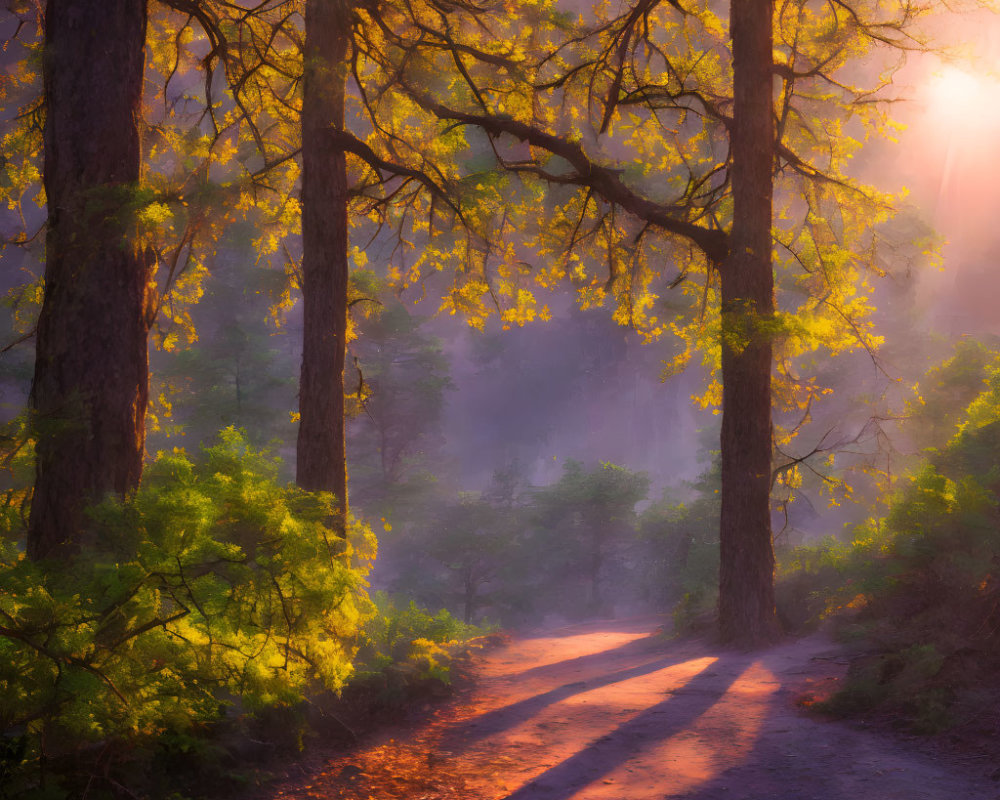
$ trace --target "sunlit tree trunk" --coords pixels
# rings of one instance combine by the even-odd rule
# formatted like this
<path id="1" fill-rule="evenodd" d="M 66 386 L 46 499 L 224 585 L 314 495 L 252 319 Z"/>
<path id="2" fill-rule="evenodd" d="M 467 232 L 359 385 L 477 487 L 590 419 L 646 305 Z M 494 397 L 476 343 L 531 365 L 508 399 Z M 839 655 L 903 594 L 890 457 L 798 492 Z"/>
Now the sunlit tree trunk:
<path id="1" fill-rule="evenodd" d="M 772 0 L 732 0 L 731 10 L 734 86 L 734 109 L 730 140 L 733 160 L 731 174 L 734 208 L 729 253 L 720 267 L 723 323 L 722 382 L 720 577 L 719 614 L 722 639 L 749 645 L 764 643 L 777 635 L 773 582 L 774 563 L 769 504 L 772 447 L 771 432 L 771 341 L 765 321 L 774 311 L 771 241 L 774 135 L 772 115 Z"/>
<path id="2" fill-rule="evenodd" d="M 26 549 L 32 560 L 72 555 L 86 539 L 85 508 L 109 493 L 124 495 L 138 485 L 142 467 L 148 384 L 147 346 L 152 262 L 136 245 L 134 233 L 135 190 L 140 176 L 140 128 L 146 12 L 143 0 L 48 0 L 45 19 L 44 88 L 46 115 L 44 146 L 44 183 L 48 206 L 44 297 L 38 325 L 31 403 L 36 444 L 36 479 Z"/>
<path id="3" fill-rule="evenodd" d="M 300 420 L 297 447 L 297 483 L 306 490 L 334 492 L 342 516 L 347 511 L 347 485 L 343 389 L 346 337 L 348 270 L 347 182 L 345 152 L 336 143 L 334 133 L 344 128 L 348 46 L 350 41 L 352 5 L 348 0 L 306 0 L 302 125 L 302 238 L 303 242 L 302 287 L 304 318 L 304 336 L 299 398 Z"/>

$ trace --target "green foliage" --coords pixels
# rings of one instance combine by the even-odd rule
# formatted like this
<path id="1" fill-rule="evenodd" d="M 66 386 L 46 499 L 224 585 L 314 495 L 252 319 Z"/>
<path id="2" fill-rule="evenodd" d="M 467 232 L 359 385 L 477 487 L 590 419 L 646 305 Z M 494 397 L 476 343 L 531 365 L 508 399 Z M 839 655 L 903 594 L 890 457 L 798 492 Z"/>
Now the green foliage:
<path id="1" fill-rule="evenodd" d="M 0 429 L 0 507 L 0 561 L 5 562 L 16 557 L 17 551 L 16 543 L 21 539 L 26 528 L 34 477 L 34 443 L 30 436 L 27 413 L 23 413 Z"/>
<path id="2" fill-rule="evenodd" d="M 844 592 L 850 591 L 854 585 L 855 566 L 851 545 L 830 536 L 817 542 L 777 550 L 777 574 L 775 586 L 775 600 L 779 619 L 785 630 L 795 632 L 815 629 Z"/>
<path id="3" fill-rule="evenodd" d="M 688 488 L 691 497 L 684 503 L 666 494 L 657 502 L 649 506 L 641 515 L 639 531 L 646 548 L 646 555 L 642 563 L 644 581 L 649 598 L 658 605 L 674 607 L 675 627 L 680 631 L 690 630 L 699 626 L 716 609 L 719 560 L 720 469 L 717 460 Z"/>
<path id="4" fill-rule="evenodd" d="M 356 398 L 359 406 L 350 426 L 351 474 L 354 500 L 367 508 L 378 508 L 382 514 L 406 510 L 406 502 L 413 493 L 426 489 L 425 471 L 428 463 L 443 441 L 440 426 L 446 393 L 452 388 L 448 361 L 438 341 L 421 330 L 424 320 L 412 314 L 395 297 L 383 296 L 373 312 L 355 324 L 360 337 L 350 345 L 357 369 L 347 379 L 347 392 Z"/>
<path id="5" fill-rule="evenodd" d="M 534 565 L 532 572 L 536 579 L 535 594 L 541 604 L 572 617 L 582 614 L 604 614 L 610 611 L 610 601 L 604 589 L 620 555 L 622 545 L 634 533 L 636 521 L 635 505 L 645 499 L 649 485 L 648 476 L 605 461 L 589 469 L 577 461 L 565 462 L 563 475 L 559 481 L 536 492 L 532 500 L 532 530 L 525 543 L 526 551 Z"/>
<path id="6" fill-rule="evenodd" d="M 422 610 L 414 602 L 398 601 L 380 591 L 372 597 L 376 612 L 366 622 L 358 638 L 359 648 L 356 660 L 356 671 L 342 694 L 336 697 L 327 692 L 310 699 L 310 733 L 319 733 L 327 744 L 332 741 L 356 742 L 358 732 L 369 730 L 382 721 L 397 720 L 417 701 L 424 703 L 430 698 L 448 696 L 455 666 L 480 644 L 479 638 L 487 631 L 460 622 L 443 609 L 435 614 Z"/>
<path id="7" fill-rule="evenodd" d="M 402 604 L 394 600 L 385 592 L 376 592 L 372 598 L 377 612 L 364 624 L 358 658 L 359 669 L 380 671 L 393 665 L 408 664 L 417 668 L 421 678 L 433 678 L 446 683 L 451 679 L 448 671 L 453 650 L 464 646 L 472 639 L 483 634 L 484 629 L 460 621 L 443 608 L 434 615 L 420 608 L 412 601 Z"/>
<path id="8" fill-rule="evenodd" d="M 832 710 L 852 713 L 885 703 L 906 713 L 918 729 L 933 729 L 958 720 L 954 713 L 965 689 L 990 679 L 1000 665 L 1000 385 L 1000 362 L 982 359 L 983 349 L 965 344 L 954 359 L 928 374 L 935 398 L 961 396 L 985 380 L 986 388 L 971 401 L 947 444 L 939 450 L 929 450 L 928 460 L 908 479 L 884 517 L 859 526 L 850 545 L 830 542 L 785 553 L 781 570 L 785 591 L 814 618 L 838 609 L 851 609 L 842 629 L 861 635 L 879 651 L 876 657 L 859 662 L 845 690 L 831 701 Z"/>
<path id="9" fill-rule="evenodd" d="M 96 542 L 70 564 L 38 564 L 26 561 L 15 542 L 5 538 L 0 565 L 0 689 L 6 701 L 0 709 L 0 734 L 28 737 L 27 761 L 38 759 L 44 746 L 46 758 L 86 754 L 87 744 L 176 734 L 215 720 L 236 697 L 246 709 L 294 705 L 311 687 L 341 688 L 350 675 L 359 628 L 372 613 L 363 580 L 374 551 L 374 538 L 368 529 L 351 522 L 345 545 L 331 539 L 332 497 L 277 485 L 277 459 L 249 447 L 241 434 L 229 428 L 195 463 L 180 451 L 157 456 L 141 489 L 124 503 L 108 501 L 92 511 Z"/>
<path id="10" fill-rule="evenodd" d="M 853 668 L 849 680 L 843 689 L 821 704 L 821 709 L 838 716 L 850 716 L 869 712 L 876 707 L 890 705 L 906 714 L 911 728 L 916 732 L 935 733 L 954 723 L 955 719 L 951 712 L 955 697 L 954 687 L 937 681 L 945 664 L 945 658 L 934 644 L 916 644 L 860 661 Z"/>
<path id="11" fill-rule="evenodd" d="M 490 487 L 483 493 L 464 492 L 450 497 L 441 492 L 430 496 L 435 507 L 411 517 L 407 525 L 395 527 L 385 538 L 389 559 L 397 564 L 393 590 L 416 598 L 427 607 L 443 606 L 452 610 L 466 622 L 482 621 L 484 611 L 495 618 L 511 619 L 511 611 L 533 601 L 532 593 L 525 584 L 536 571 L 525 565 L 524 547 L 529 511 L 522 503 L 521 477 L 515 465 L 510 469 L 497 471 Z"/>
<path id="12" fill-rule="evenodd" d="M 954 355 L 929 371 L 920 382 L 916 395 L 908 405 L 907 431 L 920 447 L 939 446 L 950 438 L 969 403 L 987 387 L 991 365 L 996 363 L 998 353 L 995 347 L 973 339 L 962 339 L 955 347 Z"/>

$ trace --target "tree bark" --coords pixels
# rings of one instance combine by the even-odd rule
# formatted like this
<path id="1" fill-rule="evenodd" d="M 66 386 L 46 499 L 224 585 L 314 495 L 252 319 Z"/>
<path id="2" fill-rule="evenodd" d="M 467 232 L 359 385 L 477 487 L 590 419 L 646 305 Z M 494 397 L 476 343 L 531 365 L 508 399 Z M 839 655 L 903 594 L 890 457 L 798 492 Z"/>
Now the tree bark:
<path id="1" fill-rule="evenodd" d="M 731 11 L 734 87 L 734 107 L 730 138 L 732 156 L 733 222 L 729 253 L 720 268 L 723 333 L 721 367 L 723 389 L 721 445 L 721 506 L 719 618 L 721 636 L 725 641 L 748 645 L 762 644 L 778 636 L 773 583 L 774 564 L 769 499 L 772 467 L 771 394 L 772 347 L 767 322 L 774 314 L 771 238 L 774 148 L 773 95 L 772 0 L 732 0 Z"/>
<path id="2" fill-rule="evenodd" d="M 27 539 L 27 555 L 33 559 L 65 557 L 87 542 L 85 508 L 111 493 L 125 495 L 138 485 L 142 468 L 148 384 L 148 338 L 153 260 L 136 247 L 134 212 L 141 164 L 139 126 L 145 51 L 146 3 L 139 0 L 49 0 L 45 17 L 44 90 L 46 113 L 44 144 L 44 183 L 48 206 L 44 297 L 38 325 L 31 403 L 36 444 L 36 479 Z"/>
<path id="3" fill-rule="evenodd" d="M 302 282 L 304 333 L 299 402 L 300 418 L 297 446 L 297 484 L 308 491 L 331 491 L 336 497 L 338 511 L 344 516 L 347 510 L 347 481 L 344 412 L 344 371 L 346 344 L 348 268 L 347 183 L 345 151 L 336 142 L 336 132 L 344 130 L 345 102 L 352 6 L 349 0 L 306 0 L 302 124 Z"/>

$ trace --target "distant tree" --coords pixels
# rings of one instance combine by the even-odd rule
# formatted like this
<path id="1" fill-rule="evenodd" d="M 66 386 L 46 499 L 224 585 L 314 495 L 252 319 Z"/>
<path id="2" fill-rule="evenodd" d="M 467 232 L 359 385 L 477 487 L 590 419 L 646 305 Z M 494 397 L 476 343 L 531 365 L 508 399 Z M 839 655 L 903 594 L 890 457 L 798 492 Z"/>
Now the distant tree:
<path id="1" fill-rule="evenodd" d="M 191 447 L 214 440 L 222 428 L 240 428 L 254 446 L 263 446 L 275 439 L 289 443 L 296 433 L 290 412 L 295 406 L 297 340 L 290 332 L 279 332 L 269 314 L 275 291 L 279 291 L 283 276 L 255 262 L 253 253 L 229 236 L 221 242 L 209 275 L 202 282 L 203 296 L 191 311 L 191 320 L 198 333 L 197 341 L 182 348 L 168 349 L 158 347 L 152 354 L 152 414 L 157 421 L 150 431 L 150 449 L 181 444 Z"/>
<path id="2" fill-rule="evenodd" d="M 522 465 L 519 461 L 515 459 L 494 469 L 491 482 L 483 494 L 484 499 L 499 508 L 508 510 L 523 506 L 530 491 L 530 487 Z"/>
<path id="3" fill-rule="evenodd" d="M 523 480 L 516 464 L 496 470 L 490 485 L 482 493 L 463 492 L 448 497 L 442 491 L 430 495 L 434 507 L 417 514 L 415 523 L 408 519 L 402 528 L 395 528 L 384 540 L 386 557 L 395 563 L 396 573 L 392 581 L 395 590 L 416 597 L 429 606 L 442 605 L 463 616 L 467 622 L 475 620 L 484 609 L 495 619 L 509 619 L 518 616 L 535 602 L 531 594 L 533 584 L 540 578 L 538 560 L 523 552 L 529 514 Z"/>
<path id="4" fill-rule="evenodd" d="M 532 502 L 533 530 L 526 549 L 536 564 L 545 564 L 544 569 L 535 571 L 551 586 L 565 586 L 567 581 L 582 580 L 586 588 L 586 597 L 576 598 L 577 606 L 594 615 L 608 612 L 607 598 L 603 590 L 604 571 L 618 544 L 633 534 L 636 520 L 635 506 L 646 497 L 649 485 L 647 476 L 606 462 L 589 470 L 577 461 L 568 461 L 564 466 L 564 473 L 559 482 L 535 492 Z"/>
<path id="5" fill-rule="evenodd" d="M 448 361 L 438 341 L 421 331 L 422 320 L 412 315 L 396 300 L 386 297 L 382 309 L 357 323 L 358 337 L 351 346 L 358 368 L 353 392 L 360 397 L 361 408 L 350 424 L 350 460 L 355 473 L 354 483 L 364 506 L 373 507 L 420 469 L 427 469 L 435 452 L 441 445 L 440 423 L 444 410 L 445 394 L 451 387 Z"/>
<path id="6" fill-rule="evenodd" d="M 655 606 L 675 605 L 684 615 L 697 614 L 713 610 L 717 602 L 719 559 L 720 473 L 717 456 L 711 467 L 680 492 L 665 492 L 662 498 L 648 506 L 640 515 L 638 528 L 641 541 L 639 569 L 647 595 Z"/>
<path id="7" fill-rule="evenodd" d="M 459 609 L 466 623 L 472 622 L 480 608 L 495 602 L 491 594 L 498 591 L 497 581 L 517 544 L 518 527 L 516 518 L 507 510 L 503 510 L 482 497 L 465 496 L 442 509 L 435 522 L 433 538 L 427 542 L 426 553 L 447 571 L 451 595 L 450 599 Z"/>
<path id="8" fill-rule="evenodd" d="M 151 322 L 153 258 L 138 241 L 141 105 L 145 51 L 146 2 L 122 0 L 95 3 L 84 0 L 50 0 L 45 14 L 44 73 L 45 133 L 44 181 L 48 212 L 44 296 L 37 328 L 36 358 L 31 397 L 37 456 L 36 479 L 26 547 L 31 559 L 59 558 L 78 549 L 85 524 L 84 509 L 112 491 L 122 497 L 137 487 L 141 475 L 148 386 L 147 336 Z"/>
<path id="9" fill-rule="evenodd" d="M 435 94 L 434 65 L 423 62 L 411 70 L 419 79 L 406 84 L 413 99 L 448 126 L 484 132 L 503 171 L 519 175 L 532 192 L 548 185 L 550 214 L 534 229 L 538 203 L 527 203 L 521 213 L 506 207 L 502 219 L 513 228 L 532 229 L 541 254 L 553 262 L 535 273 L 545 286 L 567 277 L 577 283 L 582 303 L 596 304 L 613 295 L 618 320 L 656 336 L 670 329 L 701 348 L 719 378 L 706 397 L 722 406 L 722 488 L 719 622 L 723 638 L 750 644 L 768 641 L 777 634 L 773 589 L 774 564 L 769 499 L 775 466 L 772 462 L 772 370 L 776 363 L 791 387 L 790 400 L 807 408 L 819 389 L 787 368 L 801 353 L 823 347 L 835 353 L 852 346 L 873 347 L 862 270 L 871 263 L 872 224 L 889 214 L 888 198 L 858 185 L 844 171 L 857 140 L 843 133 L 852 119 L 863 136 L 885 124 L 876 109 L 888 82 L 854 87 L 842 79 L 842 68 L 865 52 L 884 47 L 904 50 L 916 43 L 911 25 L 928 7 L 905 3 L 854 2 L 820 5 L 753 0 L 729 3 L 728 21 L 716 6 L 641 1 L 599 17 L 589 28 L 541 37 L 532 54 L 499 71 L 489 58 L 464 65 L 461 95 L 452 82 Z M 665 319 L 661 295 L 677 286 L 701 309 L 689 325 Z M 783 279 L 784 306 L 775 303 L 775 266 L 802 271 Z M 509 257 L 506 278 L 515 281 L 517 259 Z M 779 206 L 772 210 L 777 185 Z"/>

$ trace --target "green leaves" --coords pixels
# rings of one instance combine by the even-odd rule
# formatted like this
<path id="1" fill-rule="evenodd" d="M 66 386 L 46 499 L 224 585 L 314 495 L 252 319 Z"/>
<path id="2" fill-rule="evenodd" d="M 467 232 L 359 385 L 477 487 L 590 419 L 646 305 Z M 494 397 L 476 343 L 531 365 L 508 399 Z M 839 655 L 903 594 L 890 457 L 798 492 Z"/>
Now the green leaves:
<path id="1" fill-rule="evenodd" d="M 374 552 L 374 537 L 368 529 L 351 521 L 343 554 L 333 538 L 331 497 L 277 484 L 277 461 L 271 454 L 251 448 L 239 432 L 229 429 L 195 462 L 179 451 L 159 455 L 147 473 L 144 486 L 125 503 L 107 502 L 92 511 L 98 541 L 70 570 L 51 563 L 44 570 L 21 558 L 6 561 L 0 574 L 0 690 L 8 700 L 0 712 L 0 731 L 26 729 L 33 738 L 45 724 L 59 729 L 74 742 L 158 732 L 216 718 L 221 703 L 238 696 L 249 707 L 296 700 L 312 685 L 340 689 L 351 673 L 357 630 L 372 612 L 363 581 Z"/>

